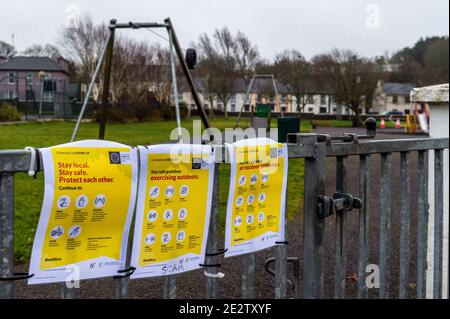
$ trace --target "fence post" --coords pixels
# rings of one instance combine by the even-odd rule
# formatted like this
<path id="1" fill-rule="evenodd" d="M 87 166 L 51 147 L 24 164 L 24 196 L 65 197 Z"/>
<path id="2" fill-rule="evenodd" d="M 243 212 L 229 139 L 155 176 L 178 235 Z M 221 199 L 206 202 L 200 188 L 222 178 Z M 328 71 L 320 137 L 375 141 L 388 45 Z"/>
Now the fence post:
<path id="1" fill-rule="evenodd" d="M 317 136 L 311 136 L 307 142 L 314 145 L 315 152 L 315 156 L 305 158 L 304 175 L 305 194 L 304 213 L 304 273 L 303 275 L 304 299 L 323 298 L 324 294 L 324 248 L 323 243 L 324 235 L 325 219 L 319 217 L 317 213 L 317 197 L 325 193 L 325 181 L 324 183 L 326 147 L 324 143 L 317 143 Z M 306 141 L 302 141 L 304 145 Z"/>
<path id="2" fill-rule="evenodd" d="M 206 253 L 216 253 L 218 250 L 218 240 L 219 208 L 219 174 L 220 164 L 216 162 L 215 166 L 213 184 L 212 205 L 210 223 L 207 244 Z M 205 299 L 218 299 L 218 278 L 214 278 L 206 277 L 206 284 Z M 205 257 L 205 264 L 217 264 L 218 256 L 213 256 Z M 218 267 L 209 267 L 205 270 L 213 274 L 218 274 Z"/>
<path id="3" fill-rule="evenodd" d="M 282 299 L 286 298 L 287 274 L 287 245 L 278 245 L 275 249 L 276 256 L 275 265 L 275 299 Z M 285 236 L 286 238 L 288 211 L 288 194 L 287 190 L 288 188 L 286 185 L 285 207 L 285 211 L 283 212 L 285 216 Z"/>
<path id="4" fill-rule="evenodd" d="M 0 173 L 0 277 L 12 277 L 14 272 L 14 174 L 8 173 Z M 14 288 L 13 281 L 0 281 L 0 299 L 12 299 L 14 294 Z"/>
<path id="5" fill-rule="evenodd" d="M 346 258 L 346 243 L 345 238 L 346 234 L 347 212 L 336 212 L 335 235 L 335 285 L 334 298 L 339 299 L 345 298 Z M 346 174 L 347 176 L 346 158 L 342 156 L 336 158 L 336 192 L 346 193 L 347 191 Z"/>

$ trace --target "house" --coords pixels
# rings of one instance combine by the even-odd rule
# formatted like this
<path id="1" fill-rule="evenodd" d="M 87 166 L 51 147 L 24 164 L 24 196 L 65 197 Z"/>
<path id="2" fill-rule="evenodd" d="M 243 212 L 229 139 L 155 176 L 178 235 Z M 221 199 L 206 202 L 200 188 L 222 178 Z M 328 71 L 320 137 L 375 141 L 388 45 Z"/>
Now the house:
<path id="1" fill-rule="evenodd" d="M 406 83 L 388 82 L 378 81 L 377 87 L 375 91 L 373 103 L 373 111 L 380 113 L 390 111 L 400 111 L 406 114 L 410 113 L 411 106 L 410 99 L 410 92 L 414 89 L 414 84 L 410 83 Z"/>
<path id="2" fill-rule="evenodd" d="M 0 99 L 17 100 L 20 102 L 35 101 L 40 101 L 42 95 L 43 102 L 53 102 L 56 98 L 64 95 L 68 89 L 69 81 L 68 62 L 62 58 L 55 61 L 47 57 L 31 57 L 20 56 L 13 57 L 0 64 Z"/>
<path id="3" fill-rule="evenodd" d="M 350 110 L 345 107 L 340 107 L 332 100 L 332 91 L 322 86 L 317 85 L 297 103 L 297 99 L 283 83 L 275 78 L 275 84 L 279 99 L 279 103 L 275 103 L 276 96 L 272 79 L 268 78 L 255 78 L 253 86 L 248 98 L 244 101 L 251 81 L 243 78 L 236 78 L 233 81 L 229 98 L 225 107 L 215 92 L 211 92 L 212 106 L 214 110 L 233 112 L 247 111 L 254 110 L 256 103 L 271 103 L 275 104 L 273 111 L 278 112 L 277 106 L 284 112 L 298 112 L 300 107 L 301 112 L 305 113 L 320 114 L 322 113 L 327 114 L 350 114 Z M 205 79 L 196 77 L 194 80 L 202 105 L 207 110 L 211 109 L 211 103 Z M 181 90 L 180 100 L 191 109 L 195 109 L 195 104 L 192 98 L 190 91 L 186 85 L 182 85 Z"/>

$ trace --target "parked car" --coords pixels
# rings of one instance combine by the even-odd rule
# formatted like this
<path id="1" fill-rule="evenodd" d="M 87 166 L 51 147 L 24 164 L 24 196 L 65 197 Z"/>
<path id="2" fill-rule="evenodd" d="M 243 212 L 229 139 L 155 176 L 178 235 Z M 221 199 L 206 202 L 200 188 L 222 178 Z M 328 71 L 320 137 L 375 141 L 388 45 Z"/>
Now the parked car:
<path id="1" fill-rule="evenodd" d="M 388 117 L 393 116 L 403 116 L 403 112 L 399 111 L 398 111 L 392 110 L 394 111 L 386 111 L 381 113 L 381 115 Z"/>

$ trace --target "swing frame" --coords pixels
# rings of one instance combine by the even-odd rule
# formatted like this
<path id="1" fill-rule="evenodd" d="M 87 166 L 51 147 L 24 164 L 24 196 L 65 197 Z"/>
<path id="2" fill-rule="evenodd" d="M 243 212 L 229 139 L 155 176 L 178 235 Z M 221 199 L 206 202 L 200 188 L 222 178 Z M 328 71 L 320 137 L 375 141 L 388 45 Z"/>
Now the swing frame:
<path id="1" fill-rule="evenodd" d="M 201 104 L 200 99 L 193 80 L 186 62 L 184 58 L 173 26 L 171 22 L 170 18 L 166 18 L 163 23 L 138 23 L 134 22 L 122 23 L 117 23 L 117 19 L 111 19 L 108 27 L 109 31 L 108 37 L 105 45 L 101 52 L 99 60 L 90 83 L 70 141 L 73 142 L 75 139 L 90 97 L 102 66 L 104 71 L 103 76 L 103 92 L 101 101 L 99 121 L 99 128 L 98 139 L 104 140 L 107 120 L 108 104 L 111 71 L 115 33 L 117 29 L 163 28 L 165 28 L 169 34 L 171 66 L 175 104 L 177 116 L 178 135 L 181 136 L 181 127 L 179 109 L 179 105 L 177 89 L 175 67 L 175 62 L 173 56 L 173 48 L 175 48 L 175 52 L 195 103 L 205 129 L 210 129 L 209 121 Z"/>

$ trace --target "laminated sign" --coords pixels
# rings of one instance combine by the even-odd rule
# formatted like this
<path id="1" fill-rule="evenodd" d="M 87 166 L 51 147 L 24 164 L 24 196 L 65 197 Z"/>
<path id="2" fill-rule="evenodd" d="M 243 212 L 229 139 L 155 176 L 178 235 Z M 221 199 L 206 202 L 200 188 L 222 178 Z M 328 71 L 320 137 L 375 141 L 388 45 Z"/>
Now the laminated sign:
<path id="1" fill-rule="evenodd" d="M 129 146 L 113 142 L 96 140 L 88 140 L 41 149 L 45 175 L 45 188 L 43 205 L 33 246 L 29 273 L 35 275 L 27 281 L 31 284 L 49 283 L 117 275 L 119 270 L 124 269 L 129 231 L 135 203 L 137 180 L 137 151 Z"/>
<path id="2" fill-rule="evenodd" d="M 131 263 L 136 269 L 131 278 L 137 278 L 167 275 L 179 273 L 199 268 L 204 261 L 209 224 L 211 204 L 214 167 L 213 155 L 211 146 L 203 145 L 170 144 L 150 146 L 147 148 L 139 147 L 140 155 L 140 170 L 138 200 Z"/>
<path id="3" fill-rule="evenodd" d="M 229 151 L 231 162 L 230 188 L 227 209 L 225 244 L 226 252 L 224 257 L 229 257 L 256 251 L 270 247 L 284 240 L 285 212 L 285 201 L 288 161 L 287 148 L 285 144 L 280 144 L 268 138 L 256 138 L 239 141 L 233 144 L 227 145 Z"/>

